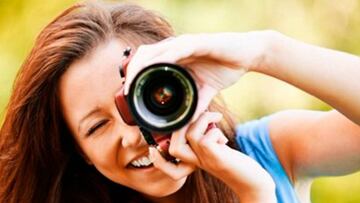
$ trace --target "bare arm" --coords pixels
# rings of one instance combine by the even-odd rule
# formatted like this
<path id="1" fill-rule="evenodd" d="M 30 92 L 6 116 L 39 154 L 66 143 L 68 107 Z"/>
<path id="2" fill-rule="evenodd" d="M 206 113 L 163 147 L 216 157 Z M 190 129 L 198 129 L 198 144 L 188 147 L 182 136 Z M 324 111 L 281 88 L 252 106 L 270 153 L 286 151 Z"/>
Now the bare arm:
<path id="1" fill-rule="evenodd" d="M 271 138 L 275 149 L 288 174 L 294 181 L 298 178 L 305 176 L 340 175 L 354 172 L 360 169 L 360 126 L 355 124 L 360 124 L 360 58 L 353 55 L 303 43 L 287 37 L 278 33 L 273 33 L 272 42 L 267 51 L 262 65 L 254 68 L 254 70 L 277 78 L 293 85 L 319 98 L 333 107 L 338 111 L 323 112 L 311 111 L 286 111 L 274 115 L 270 124 Z"/>
<path id="2" fill-rule="evenodd" d="M 293 85 L 321 99 L 342 113 L 356 123 L 360 125 L 360 58 L 356 56 L 342 52 L 319 47 L 297 41 L 280 34 L 274 33 L 272 39 L 272 43 L 265 56 L 264 65 L 255 67 L 254 71 L 258 71 L 277 78 Z"/>
<path id="3" fill-rule="evenodd" d="M 360 152 L 359 148 L 359 126 L 354 123 L 360 124 L 360 59 L 356 56 L 303 43 L 292 39 L 273 31 L 260 31 L 245 33 L 228 33 L 184 35 L 153 45 L 147 45 L 139 48 L 129 64 L 125 88 L 127 90 L 132 80 L 140 70 L 150 64 L 161 62 L 178 63 L 191 70 L 194 74 L 200 87 L 199 92 L 199 103 L 197 112 L 203 112 L 215 94 L 234 83 L 247 71 L 255 71 L 270 75 L 293 85 L 323 100 L 338 110 L 329 113 L 311 112 L 293 112 L 289 115 L 281 113 L 275 116 L 271 125 L 271 136 L 276 151 L 289 176 L 295 179 L 300 176 L 311 175 L 342 174 L 354 171 L 360 168 L 358 156 Z"/>
<path id="4" fill-rule="evenodd" d="M 292 110 L 280 112 L 272 116 L 270 124 L 270 135 L 275 150 L 289 177 L 294 181 L 302 177 L 313 177 L 325 175 L 341 175 L 351 173 L 360 169 L 360 127 L 335 110 L 327 112 L 299 110 Z"/>

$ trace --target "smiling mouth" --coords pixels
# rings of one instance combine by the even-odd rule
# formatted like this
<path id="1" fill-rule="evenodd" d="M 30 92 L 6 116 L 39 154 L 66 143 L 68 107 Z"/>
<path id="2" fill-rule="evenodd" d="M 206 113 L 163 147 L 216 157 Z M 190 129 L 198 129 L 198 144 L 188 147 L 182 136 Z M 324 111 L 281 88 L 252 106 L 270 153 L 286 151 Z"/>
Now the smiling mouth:
<path id="1" fill-rule="evenodd" d="M 174 160 L 174 157 L 171 156 L 168 151 L 170 143 L 170 140 L 171 136 L 160 136 L 155 138 L 157 144 L 156 147 L 157 149 L 160 153 L 166 160 L 170 161 Z M 142 169 L 151 168 L 153 165 L 148 153 L 140 157 L 135 159 L 128 164 L 128 167 L 138 169 Z"/>
<path id="2" fill-rule="evenodd" d="M 149 154 L 146 155 L 141 157 L 130 162 L 130 166 L 132 167 L 141 169 L 142 168 L 148 168 L 152 166 L 153 166 L 153 164 L 149 157 Z"/>

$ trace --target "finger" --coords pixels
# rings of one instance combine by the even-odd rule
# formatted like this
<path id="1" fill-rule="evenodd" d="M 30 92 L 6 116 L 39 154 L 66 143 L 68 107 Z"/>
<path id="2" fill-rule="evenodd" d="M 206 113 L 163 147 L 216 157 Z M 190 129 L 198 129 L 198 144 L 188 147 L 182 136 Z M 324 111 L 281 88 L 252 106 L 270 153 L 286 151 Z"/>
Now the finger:
<path id="1" fill-rule="evenodd" d="M 206 111 L 213 98 L 215 97 L 218 92 L 216 89 L 208 85 L 204 84 L 203 86 L 199 88 L 198 94 L 199 100 L 198 98 L 198 103 L 193 117 L 192 118 L 191 122 L 192 122 L 196 121 L 201 114 Z"/>
<path id="2" fill-rule="evenodd" d="M 224 135 L 225 136 L 221 136 L 218 141 L 218 144 L 226 145 L 229 141 L 229 139 Z"/>
<path id="3" fill-rule="evenodd" d="M 195 150 L 197 150 L 193 148 L 196 148 L 197 144 L 201 138 L 206 132 L 210 123 L 215 123 L 219 122 L 222 118 L 222 114 L 217 112 L 204 112 L 199 118 L 197 121 L 191 124 L 187 133 L 186 134 L 186 138 L 189 142 L 191 147 Z"/>
<path id="4" fill-rule="evenodd" d="M 193 45 L 196 43 L 191 37 L 182 36 L 180 37 L 166 39 L 155 44 L 149 45 L 144 45 L 140 46 L 137 52 L 133 58 L 130 62 L 128 66 L 129 71 L 127 71 L 126 80 L 124 86 L 124 94 L 127 95 L 129 90 L 130 85 L 133 80 L 139 71 L 143 68 L 156 63 L 175 63 L 179 60 L 190 57 L 195 52 L 193 51 L 197 48 Z"/>
<path id="5" fill-rule="evenodd" d="M 201 137 L 198 143 L 201 148 L 206 149 L 207 152 L 208 150 L 209 149 L 214 149 L 214 145 L 219 145 L 219 143 L 227 142 L 227 138 L 219 128 L 212 128 Z"/>
<path id="6" fill-rule="evenodd" d="M 213 129 L 220 130 L 222 136 L 220 137 L 219 138 L 217 141 L 218 144 L 222 144 L 222 145 L 226 144 L 229 140 L 228 139 L 223 133 L 221 130 L 222 129 L 217 128 L 216 124 L 214 123 L 210 123 L 208 126 L 207 131 L 206 129 L 205 135 L 211 130 Z"/>
<path id="7" fill-rule="evenodd" d="M 143 45 L 139 46 L 135 53 L 131 59 L 127 67 L 126 74 L 126 79 L 124 85 L 124 94 L 127 95 L 131 84 L 134 79 L 139 72 L 144 68 L 148 66 L 150 60 L 158 55 L 162 54 L 165 49 L 165 45 L 164 47 L 165 42 L 157 44 Z"/>
<path id="8" fill-rule="evenodd" d="M 171 137 L 170 145 L 169 150 L 170 155 L 171 155 L 180 159 L 188 163 L 191 163 L 197 165 L 198 163 L 198 159 L 196 155 L 191 148 L 187 143 L 186 137 L 185 135 L 189 126 L 190 125 L 185 126 L 179 130 L 174 132 Z"/>
<path id="9" fill-rule="evenodd" d="M 175 180 L 178 180 L 183 178 L 187 176 L 192 173 L 195 169 L 195 165 L 184 163 L 186 162 L 181 161 L 177 164 L 174 164 L 165 160 L 157 150 L 153 147 L 149 147 L 149 152 L 150 158 L 155 167 L 157 168 L 170 177 Z"/>
<path id="10" fill-rule="evenodd" d="M 169 37 L 168 37 L 158 42 L 158 44 L 168 42 L 176 38 L 177 37 L 171 36 Z"/>
<path id="11" fill-rule="evenodd" d="M 142 64 L 141 66 L 142 61 L 152 57 L 150 55 L 156 53 L 154 52 L 150 52 L 148 47 L 151 45 L 142 45 L 140 46 L 139 46 L 135 53 L 132 57 L 128 65 L 127 64 L 126 75 L 126 79 L 124 85 L 124 94 L 127 95 L 128 93 L 129 87 L 135 77 L 140 71 L 142 68 Z"/>
<path id="12" fill-rule="evenodd" d="M 198 35 L 185 34 L 165 41 L 167 43 L 160 43 L 164 51 L 151 59 L 148 63 L 150 64 L 159 63 L 176 63 L 184 65 L 188 64 L 197 60 L 202 57 L 209 55 L 209 49 L 205 47 L 208 44 L 201 42 L 204 40 L 199 40 L 199 38 L 202 39 L 202 37 Z"/>
<path id="13" fill-rule="evenodd" d="M 185 135 L 188 130 L 189 126 L 189 124 L 186 125 L 178 130 L 173 132 L 171 138 L 171 142 L 172 140 L 173 144 L 177 145 L 186 144 L 187 142 Z"/>
<path id="14" fill-rule="evenodd" d="M 166 45 L 166 51 L 165 51 L 161 54 L 159 54 L 150 60 L 145 63 L 149 65 L 159 63 L 177 63 L 177 62 L 182 60 L 191 58 L 194 52 L 194 48 L 178 42 L 180 40 L 175 41 L 175 40 L 168 44 L 167 45 L 163 44 L 164 48 Z M 177 42 L 179 43 L 174 43 Z"/>
<path id="15" fill-rule="evenodd" d="M 199 157 L 201 157 L 198 166 L 199 167 L 205 170 L 218 167 L 213 163 L 218 163 L 218 160 L 221 160 L 224 155 L 224 148 L 229 148 L 228 146 L 223 144 L 219 144 L 219 141 L 225 138 L 225 136 L 222 131 L 218 128 L 212 128 L 205 133 L 196 144 L 196 152 Z"/>

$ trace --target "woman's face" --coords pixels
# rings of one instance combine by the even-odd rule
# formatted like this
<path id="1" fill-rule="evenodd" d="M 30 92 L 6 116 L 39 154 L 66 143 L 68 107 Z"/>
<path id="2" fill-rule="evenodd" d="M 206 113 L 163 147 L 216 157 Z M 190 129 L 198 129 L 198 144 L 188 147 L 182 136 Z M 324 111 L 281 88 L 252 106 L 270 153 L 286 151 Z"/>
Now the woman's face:
<path id="1" fill-rule="evenodd" d="M 60 83 L 61 102 L 65 118 L 71 130 L 76 141 L 81 148 L 88 163 L 94 165 L 98 171 L 111 180 L 115 182 L 154 197 L 162 197 L 173 193 L 179 190 L 185 182 L 186 178 L 175 181 L 154 167 L 137 167 L 134 165 L 144 164 L 148 164 L 148 147 L 137 126 L 128 126 L 122 119 L 117 110 L 114 100 L 114 95 L 122 87 L 122 80 L 119 75 L 118 68 L 122 61 L 122 55 L 125 45 L 118 40 L 114 39 L 106 43 L 102 44 L 95 49 L 88 55 L 72 64 L 62 77 Z"/>

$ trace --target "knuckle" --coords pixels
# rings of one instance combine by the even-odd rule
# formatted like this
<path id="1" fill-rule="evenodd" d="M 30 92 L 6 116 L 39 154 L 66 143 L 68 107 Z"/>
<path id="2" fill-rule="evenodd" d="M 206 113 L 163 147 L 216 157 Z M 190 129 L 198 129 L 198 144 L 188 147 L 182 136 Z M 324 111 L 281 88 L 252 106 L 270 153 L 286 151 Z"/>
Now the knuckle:
<path id="1" fill-rule="evenodd" d="M 149 45 L 143 44 L 144 45 L 140 45 L 137 49 L 137 51 L 138 53 L 142 53 L 146 51 L 147 50 L 148 50 Z"/>
<path id="2" fill-rule="evenodd" d="M 189 133 L 188 133 L 185 135 L 187 140 L 190 142 L 195 141 L 193 132 Z"/>
<path id="3" fill-rule="evenodd" d="M 201 148 L 206 149 L 208 147 L 209 141 L 206 137 L 202 137 L 204 138 L 200 139 L 198 144 Z"/>
<path id="4" fill-rule="evenodd" d="M 210 129 L 209 129 L 207 133 L 208 134 L 211 136 L 220 135 L 222 136 L 223 134 L 221 130 L 219 128 L 215 127 Z"/>
<path id="5" fill-rule="evenodd" d="M 169 150 L 169 154 L 176 157 L 177 156 L 181 153 L 179 152 L 180 150 L 178 146 L 176 146 L 170 145 Z"/>
<path id="6" fill-rule="evenodd" d="M 211 113 L 209 112 L 204 112 L 200 117 L 198 121 L 199 121 L 199 123 L 203 124 L 204 123 L 208 123 L 209 121 L 209 120 Z"/>
<path id="7" fill-rule="evenodd" d="M 216 117 L 220 114 L 222 113 L 217 112 L 213 112 L 207 111 L 205 112 L 204 113 L 204 117 L 205 117 L 209 120 L 210 120 Z"/>
<path id="8" fill-rule="evenodd" d="M 209 116 L 214 112 L 206 111 L 202 113 L 204 114 L 203 115 L 208 117 Z"/>
<path id="9" fill-rule="evenodd" d="M 221 130 L 222 129 L 217 128 L 213 128 L 211 129 L 207 132 L 207 136 L 211 137 L 218 140 L 219 139 L 229 140 L 227 138 Z"/>

